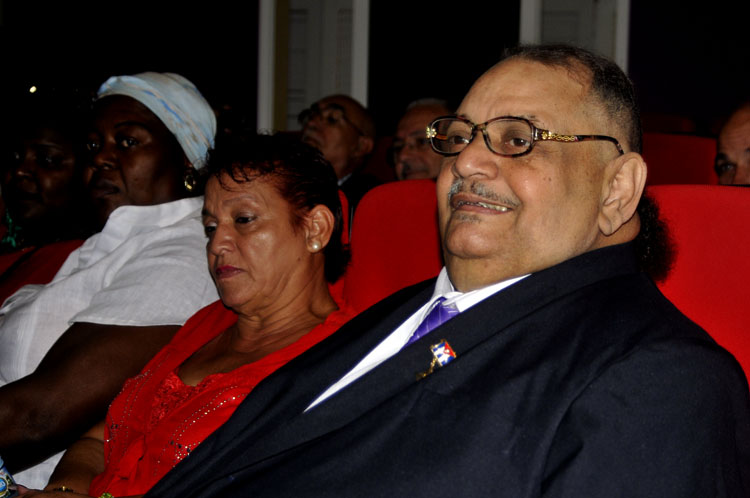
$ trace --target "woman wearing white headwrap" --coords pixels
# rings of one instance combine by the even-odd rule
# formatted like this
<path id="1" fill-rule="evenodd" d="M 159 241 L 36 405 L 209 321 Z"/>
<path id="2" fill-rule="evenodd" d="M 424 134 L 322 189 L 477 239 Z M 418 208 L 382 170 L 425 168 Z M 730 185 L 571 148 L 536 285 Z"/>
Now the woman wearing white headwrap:
<path id="1" fill-rule="evenodd" d="M 217 123 L 210 107 L 190 81 L 169 72 L 112 77 L 101 86 L 87 143 L 91 155 L 84 174 L 93 212 L 103 229 L 70 255 L 50 284 L 43 286 L 26 286 L 8 299 L 0 311 L 0 455 L 17 470 L 39 461 L 67 445 L 100 418 L 126 378 L 134 375 L 194 312 L 218 298 L 205 261 L 205 240 L 200 215 L 203 199 L 195 197 L 195 172 L 203 166 L 208 149 L 212 146 Z M 33 488 L 44 486 L 59 457 L 54 457 L 15 476 L 19 482 Z"/>

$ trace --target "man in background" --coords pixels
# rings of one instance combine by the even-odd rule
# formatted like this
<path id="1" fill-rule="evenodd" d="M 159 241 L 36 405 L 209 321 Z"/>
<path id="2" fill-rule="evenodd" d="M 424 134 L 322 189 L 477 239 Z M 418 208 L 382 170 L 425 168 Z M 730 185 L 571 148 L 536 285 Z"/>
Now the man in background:
<path id="1" fill-rule="evenodd" d="M 302 141 L 316 147 L 332 165 L 337 175 L 340 187 L 348 199 L 350 210 L 354 208 L 364 194 L 380 182 L 375 178 L 360 172 L 368 156 L 373 150 L 375 138 L 375 127 L 373 119 L 365 108 L 357 101 L 347 95 L 333 95 L 322 99 L 300 113 L 298 119 L 302 127 Z"/>
<path id="2" fill-rule="evenodd" d="M 452 114 L 446 102 L 438 99 L 420 99 L 408 105 L 405 113 L 398 123 L 392 147 L 393 160 L 395 169 L 395 173 L 398 180 L 413 179 L 435 179 L 439 173 L 442 157 L 433 150 L 426 135 L 427 126 L 437 117 Z"/>
<path id="3" fill-rule="evenodd" d="M 750 102 L 746 102 L 736 109 L 722 128 L 718 137 L 717 152 L 714 168 L 718 176 L 718 184 L 729 185 L 750 185 Z"/>

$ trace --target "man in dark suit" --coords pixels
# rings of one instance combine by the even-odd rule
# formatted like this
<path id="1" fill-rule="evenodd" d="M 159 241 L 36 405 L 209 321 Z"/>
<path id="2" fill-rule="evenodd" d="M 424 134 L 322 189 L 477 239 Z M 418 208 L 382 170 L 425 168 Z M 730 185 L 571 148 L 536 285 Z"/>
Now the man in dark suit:
<path id="1" fill-rule="evenodd" d="M 327 341 L 287 365 L 256 388 L 228 422 L 151 490 L 150 496 L 453 497 L 457 496 L 662 497 L 750 496 L 750 404 L 747 381 L 735 360 L 662 296 L 641 268 L 656 252 L 650 218 L 639 207 L 647 170 L 640 154 L 640 124 L 632 85 L 615 64 L 582 50 L 565 47 L 521 47 L 484 74 L 470 90 L 453 118 L 431 124 L 432 145 L 445 157 L 437 184 L 439 217 L 446 267 L 436 280 L 400 291 L 354 319 Z M 424 322 L 448 320 L 416 341 Z"/>

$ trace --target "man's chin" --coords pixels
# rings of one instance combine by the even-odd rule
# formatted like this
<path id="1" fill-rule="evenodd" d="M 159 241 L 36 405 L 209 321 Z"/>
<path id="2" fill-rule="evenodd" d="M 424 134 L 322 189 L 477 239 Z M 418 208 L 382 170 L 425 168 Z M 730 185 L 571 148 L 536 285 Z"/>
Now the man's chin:
<path id="1" fill-rule="evenodd" d="M 323 149 L 322 148 L 322 145 L 320 141 L 314 137 L 309 135 L 304 135 L 301 140 L 302 142 L 315 148 L 319 150 Z"/>

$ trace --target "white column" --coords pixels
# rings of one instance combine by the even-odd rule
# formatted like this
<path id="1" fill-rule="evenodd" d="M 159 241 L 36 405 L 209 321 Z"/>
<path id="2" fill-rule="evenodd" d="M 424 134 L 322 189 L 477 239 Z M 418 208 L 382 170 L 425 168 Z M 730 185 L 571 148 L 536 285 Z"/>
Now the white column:
<path id="1" fill-rule="evenodd" d="M 369 0 L 352 0 L 352 26 L 353 34 L 352 38 L 351 89 L 351 96 L 367 107 L 369 48 Z"/>
<path id="2" fill-rule="evenodd" d="M 274 83 L 275 69 L 274 65 L 275 51 L 275 24 L 276 0 L 260 0 L 258 20 L 258 69 L 257 92 L 257 131 L 273 130 L 274 102 Z"/>

